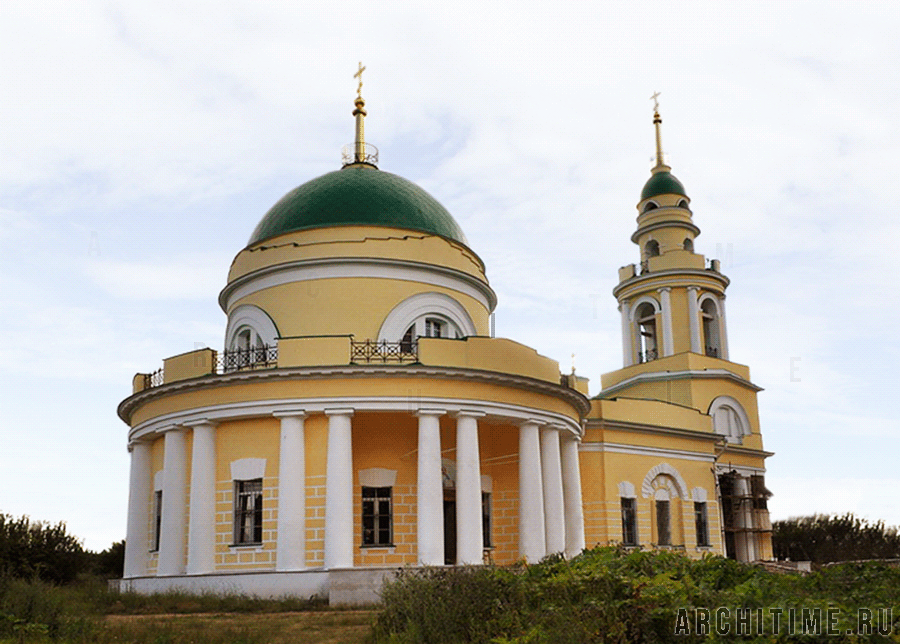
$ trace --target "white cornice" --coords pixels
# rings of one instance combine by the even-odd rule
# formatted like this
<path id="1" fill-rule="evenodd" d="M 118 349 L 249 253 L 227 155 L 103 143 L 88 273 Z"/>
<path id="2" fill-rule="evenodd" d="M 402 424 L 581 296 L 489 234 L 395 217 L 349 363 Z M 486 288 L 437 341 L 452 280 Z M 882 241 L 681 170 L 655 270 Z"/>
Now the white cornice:
<path id="1" fill-rule="evenodd" d="M 226 313 L 235 302 L 256 292 L 276 286 L 303 281 L 333 278 L 378 278 L 418 282 L 459 291 L 475 299 L 492 312 L 497 304 L 496 294 L 486 282 L 460 270 L 438 265 L 412 261 L 382 258 L 334 257 L 294 261 L 265 267 L 246 274 L 229 283 L 219 295 L 219 304 Z"/>
<path id="2" fill-rule="evenodd" d="M 613 394 L 638 383 L 661 382 L 684 379 L 725 379 L 733 381 L 742 386 L 755 392 L 763 391 L 763 389 L 740 376 L 724 369 L 706 369 L 702 370 L 688 370 L 640 373 L 626 379 L 599 392 L 595 398 L 602 399 L 608 399 Z"/>
<path id="3" fill-rule="evenodd" d="M 620 300 L 624 291 L 640 285 L 649 288 L 658 288 L 651 283 L 658 281 L 665 283 L 662 285 L 691 286 L 700 286 L 699 280 L 707 280 L 711 283 L 716 284 L 724 291 L 730 283 L 729 278 L 722 274 L 708 269 L 678 268 L 645 272 L 620 282 L 613 290 L 613 296 Z"/>
<path id="4" fill-rule="evenodd" d="M 214 422 L 257 417 L 280 417 L 285 411 L 302 409 L 308 416 L 315 413 L 326 413 L 336 408 L 353 409 L 355 413 L 367 411 L 380 411 L 406 412 L 412 415 L 438 408 L 459 415 L 475 415 L 498 419 L 517 424 L 532 422 L 562 428 L 578 438 L 582 436 L 581 423 L 565 415 L 526 406 L 473 399 L 431 397 L 383 396 L 354 397 L 349 396 L 297 398 L 229 403 L 193 408 L 159 416 L 136 425 L 129 431 L 129 443 L 162 431 L 166 428 L 186 426 L 201 418 Z"/>
<path id="5" fill-rule="evenodd" d="M 636 455 L 714 463 L 716 459 L 715 454 L 661 448 L 645 446 L 641 446 L 603 442 L 582 442 L 579 447 L 579 451 L 588 452 L 616 453 Z"/>

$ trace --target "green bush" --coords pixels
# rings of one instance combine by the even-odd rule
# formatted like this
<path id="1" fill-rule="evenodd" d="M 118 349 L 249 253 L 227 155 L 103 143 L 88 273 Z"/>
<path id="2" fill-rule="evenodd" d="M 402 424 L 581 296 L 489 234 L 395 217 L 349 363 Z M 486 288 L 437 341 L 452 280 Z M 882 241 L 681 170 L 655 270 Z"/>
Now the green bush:
<path id="1" fill-rule="evenodd" d="M 846 564 L 807 576 L 770 573 L 761 568 L 716 556 L 694 560 L 673 551 L 650 551 L 597 548 L 569 561 L 554 556 L 536 565 L 507 568 L 412 568 L 404 570 L 383 591 L 384 606 L 374 622 L 374 642 L 400 644 L 416 642 L 434 643 L 553 644 L 582 644 L 596 642 L 671 642 L 732 641 L 735 636 L 697 635 L 693 619 L 697 611 L 714 611 L 721 606 L 730 609 L 732 618 L 738 609 L 751 609 L 752 631 L 755 635 L 758 616 L 762 615 L 763 636 L 741 638 L 745 641 L 797 641 L 798 626 L 789 634 L 788 611 L 794 609 L 799 620 L 803 609 L 837 610 L 839 635 L 803 635 L 803 641 L 900 641 L 873 635 L 860 638 L 847 632 L 856 629 L 857 609 L 891 609 L 895 621 L 891 633 L 900 639 L 900 570 L 881 564 Z M 692 618 L 688 635 L 674 633 L 680 609 Z M 785 617 L 777 630 L 773 628 L 771 608 L 784 609 Z"/>
<path id="2" fill-rule="evenodd" d="M 15 518 L 9 515 L 0 514 L 0 573 L 6 576 L 24 578 L 37 577 L 43 580 L 58 583 L 72 582 L 83 568 L 86 560 L 84 551 L 79 540 L 66 532 L 65 523 L 53 525 L 41 522 L 34 522 L 26 516 Z"/>

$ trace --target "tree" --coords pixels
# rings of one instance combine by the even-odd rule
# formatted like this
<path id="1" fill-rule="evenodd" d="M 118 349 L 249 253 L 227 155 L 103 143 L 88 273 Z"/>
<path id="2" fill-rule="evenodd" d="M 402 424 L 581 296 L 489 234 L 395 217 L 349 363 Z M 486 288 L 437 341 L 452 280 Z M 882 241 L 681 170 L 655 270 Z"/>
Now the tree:
<path id="1" fill-rule="evenodd" d="M 896 528 L 887 528 L 881 520 L 872 524 L 849 513 L 842 516 L 815 515 L 773 522 L 773 550 L 776 558 L 819 563 L 860 560 L 900 558 L 900 536 Z"/>
<path id="2" fill-rule="evenodd" d="M 14 577 L 37 577 L 43 580 L 55 583 L 66 583 L 74 580 L 85 563 L 85 553 L 79 540 L 66 532 L 65 524 L 61 522 L 54 525 L 43 522 L 36 522 L 25 516 L 17 518 L 4 514 L 0 514 L 0 573 Z"/>

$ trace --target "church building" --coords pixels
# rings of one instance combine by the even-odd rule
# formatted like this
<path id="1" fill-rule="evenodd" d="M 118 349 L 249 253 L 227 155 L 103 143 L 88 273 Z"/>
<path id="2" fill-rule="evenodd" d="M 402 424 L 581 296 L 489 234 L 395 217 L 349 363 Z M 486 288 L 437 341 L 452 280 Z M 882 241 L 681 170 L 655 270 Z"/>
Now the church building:
<path id="1" fill-rule="evenodd" d="M 600 392 L 591 398 L 586 378 L 561 373 L 558 363 L 511 339 L 492 337 L 490 319 L 497 302 L 484 266 L 453 217 L 432 195 L 405 179 L 378 168 L 378 151 L 364 140 L 365 102 L 359 92 L 355 101 L 356 139 L 344 149 L 343 167 L 291 190 L 263 216 L 232 263 L 219 303 L 227 316 L 223 350 L 203 349 L 165 359 L 160 370 L 134 376 L 133 392 L 117 409 L 129 429 L 130 488 L 123 591 L 152 592 L 174 589 L 266 595 L 328 595 L 335 604 L 372 600 L 383 579 L 399 567 L 534 562 L 557 552 L 569 557 L 596 545 L 676 549 L 694 557 L 715 553 L 751 562 L 772 557 L 763 449 L 754 386 L 746 366 L 730 361 L 724 303 L 728 281 L 716 260 L 708 261 L 693 249 L 698 235 L 686 190 L 663 161 L 658 109 L 655 114 L 657 163 L 641 191 L 634 241 L 641 261 L 621 268 L 614 292 L 621 318 L 623 367 L 602 377 Z"/>

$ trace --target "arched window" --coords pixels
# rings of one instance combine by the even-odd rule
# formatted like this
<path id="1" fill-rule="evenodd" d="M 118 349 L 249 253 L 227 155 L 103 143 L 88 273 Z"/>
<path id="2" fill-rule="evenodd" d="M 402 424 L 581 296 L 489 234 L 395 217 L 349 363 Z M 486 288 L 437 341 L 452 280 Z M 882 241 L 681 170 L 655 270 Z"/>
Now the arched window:
<path id="1" fill-rule="evenodd" d="M 683 248 L 684 250 L 693 252 L 694 251 L 694 247 L 693 240 L 689 238 L 685 238 L 683 244 Z"/>
<path id="2" fill-rule="evenodd" d="M 643 362 L 658 359 L 658 350 L 656 316 L 656 310 L 652 304 L 645 302 L 638 307 L 635 314 L 635 320 L 637 332 L 638 344 L 638 361 Z"/>
<path id="3" fill-rule="evenodd" d="M 468 312 L 460 303 L 445 294 L 435 293 L 422 293 L 408 298 L 396 306 L 388 315 L 383 323 L 378 336 L 378 341 L 401 342 L 410 346 L 418 337 L 460 338 L 476 335 L 477 331 Z"/>
<path id="4" fill-rule="evenodd" d="M 729 396 L 720 396 L 712 402 L 709 412 L 713 419 L 713 426 L 715 433 L 725 437 L 726 441 L 732 443 L 741 443 L 744 436 L 749 435 L 751 432 L 748 415 L 738 401 Z"/>
<path id="5" fill-rule="evenodd" d="M 654 538 L 657 545 L 668 546 L 672 544 L 671 505 L 670 496 L 668 490 L 664 489 L 657 489 L 654 496 Z"/>
<path id="6" fill-rule="evenodd" d="M 645 253 L 646 257 L 654 257 L 660 255 L 660 246 L 658 241 L 654 240 L 649 240 L 645 245 Z"/>
<path id="7" fill-rule="evenodd" d="M 683 199 L 682 199 L 678 201 L 677 207 L 685 209 L 689 209 L 689 207 L 687 201 Z"/>
<path id="8" fill-rule="evenodd" d="M 715 303 L 712 299 L 706 298 L 701 305 L 701 317 L 703 333 L 705 345 L 705 355 L 712 357 L 721 357 L 721 347 L 718 310 Z"/>
<path id="9" fill-rule="evenodd" d="M 655 202 L 651 201 L 648 201 L 643 208 L 642 212 L 646 213 L 650 211 L 659 207 Z"/>

